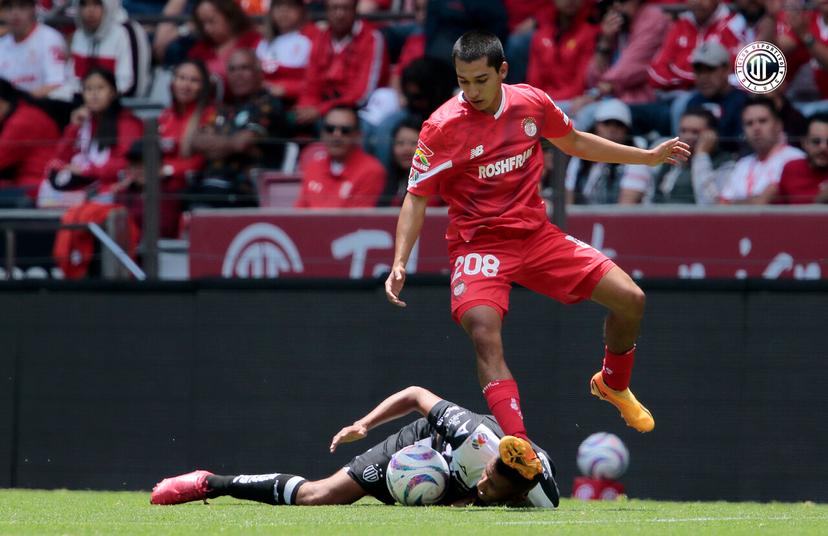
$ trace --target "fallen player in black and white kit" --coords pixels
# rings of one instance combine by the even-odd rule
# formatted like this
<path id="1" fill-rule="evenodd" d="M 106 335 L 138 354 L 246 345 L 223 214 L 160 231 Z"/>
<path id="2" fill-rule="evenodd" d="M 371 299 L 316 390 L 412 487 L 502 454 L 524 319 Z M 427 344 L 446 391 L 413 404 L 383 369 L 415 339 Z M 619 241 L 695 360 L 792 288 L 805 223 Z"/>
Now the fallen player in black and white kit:
<path id="1" fill-rule="evenodd" d="M 344 467 L 329 477 L 321 480 L 309 481 L 302 477 L 283 473 L 223 476 L 200 470 L 163 480 L 154 487 L 151 497 L 151 504 L 176 504 L 225 496 L 271 504 L 314 505 L 350 504 L 367 495 L 389 504 L 394 503 L 385 483 L 385 470 L 394 453 L 407 446 L 415 444 L 426 445 L 442 453 L 449 465 L 451 476 L 447 493 L 441 504 L 454 505 L 495 505 L 557 507 L 559 498 L 554 466 L 547 453 L 536 445 L 532 445 L 543 465 L 543 473 L 528 481 L 514 467 L 522 462 L 522 442 L 505 435 L 492 416 L 478 414 L 438 397 L 424 388 L 411 386 L 390 396 L 362 418 L 340 430 L 334 437 L 330 446 L 331 453 L 341 444 L 363 439 L 372 428 L 416 411 L 425 416 L 405 426 L 374 447 L 355 457 Z"/>

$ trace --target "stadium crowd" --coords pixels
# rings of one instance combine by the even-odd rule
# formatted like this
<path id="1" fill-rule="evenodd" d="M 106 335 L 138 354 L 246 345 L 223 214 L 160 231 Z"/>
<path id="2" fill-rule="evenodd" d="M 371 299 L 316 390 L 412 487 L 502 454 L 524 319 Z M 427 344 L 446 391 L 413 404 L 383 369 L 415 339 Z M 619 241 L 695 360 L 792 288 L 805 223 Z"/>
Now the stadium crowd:
<path id="1" fill-rule="evenodd" d="M 295 184 L 291 202 L 301 208 L 400 206 L 421 123 L 456 91 L 450 46 L 466 30 L 480 27 L 501 37 L 510 66 L 508 83 L 528 83 L 546 91 L 580 128 L 617 142 L 645 147 L 677 134 L 694 149 L 687 165 L 657 169 L 571 160 L 565 172 L 567 203 L 692 203 L 699 204 L 828 203 L 828 0 L 804 3 L 799 0 L 690 0 L 680 4 L 627 0 L 125 0 L 0 0 L 0 207 L 74 207 L 88 200 L 124 204 L 141 221 L 143 125 L 135 109 L 152 102 L 164 104 L 157 121 L 162 180 L 161 235 L 178 237 L 182 212 L 197 206 L 228 207 L 268 205 L 267 181 Z M 755 41 L 773 42 L 784 52 L 789 70 L 784 85 L 763 97 L 744 91 L 733 74 L 734 58 L 745 44 Z M 162 22 L 139 24 L 136 15 L 163 14 Z M 545 179 L 544 193 L 552 191 L 551 179 Z"/>

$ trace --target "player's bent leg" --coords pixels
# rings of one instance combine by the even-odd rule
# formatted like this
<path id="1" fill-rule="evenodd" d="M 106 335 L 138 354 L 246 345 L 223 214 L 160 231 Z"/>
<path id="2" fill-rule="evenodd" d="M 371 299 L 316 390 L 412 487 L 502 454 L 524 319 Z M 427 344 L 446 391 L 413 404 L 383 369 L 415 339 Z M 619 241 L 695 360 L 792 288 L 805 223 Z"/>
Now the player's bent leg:
<path id="1" fill-rule="evenodd" d="M 494 307 L 486 305 L 477 305 L 464 312 L 461 318 L 461 324 L 471 339 L 476 353 L 478 377 L 481 387 L 486 386 L 490 381 L 513 378 L 505 362 L 501 335 L 502 325 L 501 315 Z"/>
<path id="2" fill-rule="evenodd" d="M 311 506 L 328 505 L 342 505 L 351 504 L 366 495 L 365 490 L 348 475 L 348 470 L 343 468 L 333 475 L 323 480 L 308 482 L 299 490 L 295 504 Z"/>
<path id="3" fill-rule="evenodd" d="M 592 292 L 591 299 L 609 309 L 609 313 L 605 321 L 605 335 L 607 347 L 614 353 L 623 353 L 632 348 L 638 336 L 645 305 L 645 294 L 631 278 L 622 270 L 616 266 L 606 273 Z"/>
<path id="4" fill-rule="evenodd" d="M 610 309 L 605 321 L 605 332 L 606 350 L 602 369 L 593 376 L 590 382 L 590 390 L 593 395 L 614 405 L 629 426 L 641 432 L 651 431 L 654 427 L 654 420 L 650 411 L 638 401 L 629 388 L 635 353 L 635 341 L 638 335 L 644 311 L 645 299 L 644 293 L 623 270 L 614 266 L 601 280 L 593 291 L 590 299 Z"/>

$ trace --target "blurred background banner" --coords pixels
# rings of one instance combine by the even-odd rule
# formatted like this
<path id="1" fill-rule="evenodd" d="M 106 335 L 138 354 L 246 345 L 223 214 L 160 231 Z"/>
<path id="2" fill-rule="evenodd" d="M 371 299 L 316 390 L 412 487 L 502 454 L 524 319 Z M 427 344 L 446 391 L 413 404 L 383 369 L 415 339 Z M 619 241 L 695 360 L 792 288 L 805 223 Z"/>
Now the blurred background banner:
<path id="1" fill-rule="evenodd" d="M 667 210 L 636 208 L 572 209 L 567 220 L 567 232 L 604 252 L 635 278 L 776 278 L 813 279 L 828 278 L 828 234 L 817 230 L 828 229 L 828 210 L 820 205 L 799 209 L 766 207 L 734 210 L 671 207 Z M 372 278 L 385 274 L 392 259 L 397 213 L 396 209 L 376 209 L 368 211 L 320 211 L 306 212 L 273 209 L 252 211 L 195 211 L 191 223 L 190 250 L 190 277 L 293 277 Z M 430 209 L 418 247 L 408 267 L 410 273 L 445 274 L 450 270 L 444 235 L 449 219 L 444 209 Z"/>

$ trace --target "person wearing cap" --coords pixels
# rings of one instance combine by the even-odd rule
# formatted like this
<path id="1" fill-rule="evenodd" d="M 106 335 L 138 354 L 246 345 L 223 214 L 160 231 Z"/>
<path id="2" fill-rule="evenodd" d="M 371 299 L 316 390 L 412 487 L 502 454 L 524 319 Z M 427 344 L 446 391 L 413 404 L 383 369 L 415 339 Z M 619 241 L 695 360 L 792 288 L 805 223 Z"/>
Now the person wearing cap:
<path id="1" fill-rule="evenodd" d="M 640 203 L 644 197 L 651 182 L 649 167 L 644 165 L 611 164 L 572 158 L 568 164 L 565 181 L 566 189 L 566 199 L 568 204 L 633 204 Z M 632 125 L 632 116 L 629 107 L 618 99 L 610 99 L 601 102 L 596 109 L 594 130 L 596 135 L 614 142 L 627 145 L 634 145 L 631 135 Z"/>
<path id="2" fill-rule="evenodd" d="M 5 11 L 6 21 L 9 27 L 9 32 L 0 38 L 0 78 L 7 80 L 20 89 L 29 93 L 35 97 L 43 97 L 62 85 L 66 80 L 67 45 L 64 39 L 59 32 L 48 26 L 37 22 L 35 0 L 0 0 L 0 11 Z"/>
<path id="3" fill-rule="evenodd" d="M 739 90 L 730 84 L 729 80 L 732 70 L 729 52 L 719 43 L 714 41 L 706 41 L 697 47 L 693 52 L 691 59 L 695 80 L 695 89 L 685 109 L 703 108 L 708 109 L 718 121 L 718 135 L 722 138 L 726 146 L 734 146 L 742 133 L 741 113 L 749 97 L 747 93 Z"/>

